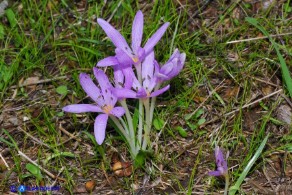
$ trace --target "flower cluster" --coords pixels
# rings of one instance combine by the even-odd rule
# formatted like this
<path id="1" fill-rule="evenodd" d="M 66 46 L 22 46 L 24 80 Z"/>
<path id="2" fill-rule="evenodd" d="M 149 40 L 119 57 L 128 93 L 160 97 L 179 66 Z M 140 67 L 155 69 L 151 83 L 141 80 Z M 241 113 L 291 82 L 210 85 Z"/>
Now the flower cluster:
<path id="1" fill-rule="evenodd" d="M 142 42 L 144 22 L 142 11 L 138 11 L 135 16 L 132 27 L 132 34 L 131 36 L 132 42 L 130 47 L 124 37 L 111 25 L 106 21 L 100 18 L 96 20 L 100 26 L 116 47 L 114 56 L 107 57 L 99 61 L 96 66 L 99 67 L 112 66 L 114 73 L 114 81 L 112 86 L 107 76 L 103 71 L 97 68 L 92 68 L 98 84 L 97 86 L 86 73 L 81 73 L 79 78 L 81 86 L 87 94 L 94 102 L 94 104 L 75 104 L 64 107 L 63 111 L 72 113 L 95 112 L 101 113 L 96 117 L 94 125 L 94 134 L 98 144 L 102 144 L 105 138 L 105 133 L 107 122 L 109 118 L 113 121 L 128 144 L 133 158 L 137 155 L 140 150 L 146 150 L 150 143 L 150 134 L 156 97 L 169 89 L 170 85 L 162 87 L 164 82 L 169 80 L 178 75 L 184 65 L 186 56 L 185 53 L 180 53 L 178 49 L 175 49 L 169 60 L 164 64 L 159 64 L 155 58 L 154 48 L 166 31 L 169 25 L 168 21 L 160 27 L 146 42 L 142 47 Z M 133 125 L 133 118 L 126 101 L 127 98 L 139 99 L 139 117 L 138 125 Z M 118 101 L 121 106 L 116 106 Z"/>

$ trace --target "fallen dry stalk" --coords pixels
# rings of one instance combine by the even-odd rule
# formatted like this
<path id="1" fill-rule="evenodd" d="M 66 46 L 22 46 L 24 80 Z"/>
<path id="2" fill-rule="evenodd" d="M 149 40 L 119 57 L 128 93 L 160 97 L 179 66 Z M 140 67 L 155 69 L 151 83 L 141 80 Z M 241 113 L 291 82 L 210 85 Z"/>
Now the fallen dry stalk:
<path id="1" fill-rule="evenodd" d="M 27 155 L 20 151 L 18 151 L 19 155 L 23 157 L 31 163 L 38 167 L 38 168 L 44 172 L 53 179 L 57 179 L 63 181 L 67 181 L 63 178 L 59 178 L 61 177 L 56 176 L 47 170 L 42 167 L 34 161 L 27 156 Z"/>
<path id="2" fill-rule="evenodd" d="M 68 77 L 66 76 L 59 76 L 61 77 L 56 77 L 51 79 L 47 79 L 41 80 L 35 82 L 29 83 L 18 85 L 11 86 L 11 88 L 15 88 L 27 86 L 39 84 L 45 83 L 58 80 L 65 79 Z"/>
<path id="3" fill-rule="evenodd" d="M 274 92 L 261 98 L 257 100 L 255 100 L 255 101 L 245 105 L 240 108 L 234 110 L 228 113 L 227 113 L 223 115 L 227 116 L 241 110 L 242 109 L 246 108 L 261 101 L 270 97 L 279 93 L 283 91 L 282 89 L 279 90 Z"/>
<path id="4" fill-rule="evenodd" d="M 10 170 L 10 168 L 6 161 L 5 160 L 1 153 L 0 152 L 0 157 L 4 163 L 8 170 Z"/>
<path id="5" fill-rule="evenodd" d="M 270 38 L 267 36 L 261 36 L 263 37 L 258 37 L 246 39 L 237 40 L 226 42 L 226 44 L 231 44 L 243 42 L 253 41 L 263 39 L 265 39 Z M 270 35 L 270 37 L 277 37 L 282 36 L 292 35 L 292 32 L 288 33 L 284 33 L 275 35 Z"/>

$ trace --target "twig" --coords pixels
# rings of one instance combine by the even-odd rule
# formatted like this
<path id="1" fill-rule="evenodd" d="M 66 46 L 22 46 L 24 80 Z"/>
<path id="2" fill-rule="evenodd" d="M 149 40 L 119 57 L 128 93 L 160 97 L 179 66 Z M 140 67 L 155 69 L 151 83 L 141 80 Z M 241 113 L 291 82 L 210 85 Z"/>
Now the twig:
<path id="1" fill-rule="evenodd" d="M 251 78 L 260 82 L 270 85 L 275 87 L 279 87 L 279 85 L 274 84 L 268 81 L 264 80 L 251 76 Z"/>
<path id="2" fill-rule="evenodd" d="M 53 79 L 48 79 L 40 80 L 35 82 L 29 83 L 23 83 L 25 84 L 11 86 L 11 88 L 15 88 L 27 86 L 32 85 L 45 83 L 50 82 L 57 80 L 65 79 L 68 77 L 66 76 L 59 76 L 61 77 L 51 78 Z"/>
<path id="3" fill-rule="evenodd" d="M 8 170 L 10 170 L 10 167 L 9 166 L 5 160 L 1 153 L 0 152 L 0 156 L 1 158 Z"/>
<path id="4" fill-rule="evenodd" d="M 226 44 L 231 44 L 243 42 L 253 41 L 258 40 L 270 38 L 267 36 L 261 36 L 263 37 L 259 37 L 246 39 L 237 40 L 226 42 Z M 270 37 L 276 37 L 283 36 L 292 35 L 292 32 L 288 32 L 290 33 L 285 33 L 274 35 L 270 35 Z"/>
<path id="5" fill-rule="evenodd" d="M 59 129 L 65 134 L 70 137 L 69 139 L 64 142 L 63 142 L 60 144 L 58 145 L 62 145 L 67 142 L 73 139 L 74 139 L 79 142 L 86 146 L 86 147 L 91 148 L 91 146 L 85 143 L 83 143 L 81 139 L 75 136 L 62 127 L 62 126 L 61 122 L 59 125 Z"/>
<path id="6" fill-rule="evenodd" d="M 49 176 L 54 179 L 57 179 L 63 181 L 67 181 L 63 178 L 61 178 L 54 175 L 50 172 L 42 167 L 34 161 L 27 156 L 27 155 L 20 151 L 18 151 L 19 155 L 20 155 L 30 162 L 31 163 L 38 167 L 38 168 L 44 172 Z"/>
<path id="7" fill-rule="evenodd" d="M 72 134 L 62 127 L 62 125 L 60 122 L 59 127 L 59 128 L 61 131 L 72 139 L 74 139 L 78 141 L 79 142 L 81 142 L 81 139 L 78 138 Z"/>
<path id="8" fill-rule="evenodd" d="M 60 177 L 58 176 L 64 171 L 65 167 L 63 166 L 58 173 L 56 177 Z M 55 179 L 55 180 L 52 184 L 51 186 L 55 186 L 55 185 L 57 181 L 57 179 Z"/>
<path id="9" fill-rule="evenodd" d="M 283 91 L 282 89 L 279 90 L 274 92 L 259 99 L 255 101 L 245 105 L 240 108 L 234 110 L 228 113 L 224 114 L 224 116 L 227 116 L 232 114 L 240 110 L 248 107 L 261 101 L 270 97 Z"/>

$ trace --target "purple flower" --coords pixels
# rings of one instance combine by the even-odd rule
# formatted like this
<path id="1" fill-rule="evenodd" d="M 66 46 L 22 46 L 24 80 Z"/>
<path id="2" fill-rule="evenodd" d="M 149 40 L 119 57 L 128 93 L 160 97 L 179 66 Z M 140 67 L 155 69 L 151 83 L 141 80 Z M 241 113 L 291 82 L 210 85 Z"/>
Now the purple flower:
<path id="1" fill-rule="evenodd" d="M 74 113 L 92 112 L 96 112 L 103 113 L 98 115 L 95 120 L 94 127 L 94 132 L 97 143 L 101 145 L 105 138 L 105 131 L 109 115 L 112 115 L 118 117 L 124 116 L 125 111 L 123 107 L 114 107 L 117 101 L 117 97 L 113 95 L 112 90 L 112 86 L 108 79 L 108 78 L 104 72 L 93 67 L 94 74 L 100 87 L 97 87 L 89 76 L 85 73 L 81 73 L 79 77 L 81 86 L 86 93 L 96 104 L 76 104 L 65 106 L 62 111 Z"/>
<path id="2" fill-rule="evenodd" d="M 157 84 L 157 77 L 155 76 L 158 70 L 157 69 L 154 64 L 154 52 L 152 51 L 145 59 L 142 63 L 142 73 L 141 71 L 142 79 L 142 83 L 139 82 L 134 73 L 132 69 L 130 69 L 128 77 L 132 78 L 132 89 L 126 88 L 117 88 L 113 89 L 113 93 L 119 98 L 141 98 L 154 97 L 159 95 L 163 93 L 168 90 L 170 86 L 168 85 L 161 89 L 155 90 L 154 89 Z"/>
<path id="3" fill-rule="evenodd" d="M 169 80 L 178 75 L 179 73 L 182 69 L 184 65 L 186 57 L 186 54 L 184 53 L 180 53 L 178 49 L 175 49 L 175 50 L 170 58 L 160 69 L 157 75 L 155 75 L 159 78 L 159 82 L 161 82 Z M 155 62 L 156 63 L 155 65 L 159 67 L 158 63 L 156 62 Z"/>
<path id="4" fill-rule="evenodd" d="M 228 170 L 227 163 L 224 158 L 222 152 L 218 146 L 216 146 L 215 150 L 215 154 L 217 169 L 216 171 L 212 171 L 208 173 L 211 176 L 226 176 L 228 174 Z M 228 157 L 228 155 L 226 155 L 226 160 Z"/>
<path id="5" fill-rule="evenodd" d="M 132 27 L 132 43 L 130 48 L 125 39 L 114 27 L 104 20 L 100 18 L 96 19 L 98 23 L 108 36 L 116 47 L 115 51 L 116 55 L 105 58 L 97 63 L 97 66 L 109 66 L 120 65 L 124 67 L 131 66 L 132 64 L 136 64 L 143 61 L 144 58 L 152 51 L 154 47 L 161 38 L 165 32 L 169 24 L 168 22 L 161 26 L 149 39 L 144 46 L 144 48 L 141 47 L 142 38 L 143 34 L 143 27 L 144 23 L 143 19 L 143 15 L 141 11 L 138 11 L 135 16 Z"/>

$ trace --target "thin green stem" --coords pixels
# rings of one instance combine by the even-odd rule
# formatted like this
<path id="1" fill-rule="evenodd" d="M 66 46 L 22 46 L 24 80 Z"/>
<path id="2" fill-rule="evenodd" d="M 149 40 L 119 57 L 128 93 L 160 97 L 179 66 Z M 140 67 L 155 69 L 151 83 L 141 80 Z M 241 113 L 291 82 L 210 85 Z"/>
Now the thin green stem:
<path id="1" fill-rule="evenodd" d="M 129 145 L 132 157 L 135 158 L 137 154 L 136 148 L 135 145 L 135 141 L 134 139 L 130 139 L 130 138 L 129 134 L 125 131 L 126 125 L 125 128 L 124 128 L 120 122 L 116 117 L 111 115 L 110 117 L 115 124 L 119 129 L 120 131 L 123 135 L 127 141 Z M 123 121 L 124 126 L 125 125 L 124 121 L 123 120 L 124 119 L 120 118 L 121 121 Z"/>
<path id="2" fill-rule="evenodd" d="M 142 99 L 139 99 L 139 116 L 138 131 L 138 135 L 137 133 L 138 139 L 138 148 L 140 149 L 142 145 L 142 138 L 143 124 L 144 120 L 143 122 L 144 116 L 143 103 Z"/>
<path id="3" fill-rule="evenodd" d="M 229 182 L 229 176 L 228 171 L 225 176 L 225 186 L 224 195 L 227 195 L 228 194 Z"/>
<path id="4" fill-rule="evenodd" d="M 151 98 L 150 113 L 150 122 L 152 125 L 154 111 L 156 102 L 156 96 L 152 98 Z M 154 89 L 154 91 L 158 90 L 160 88 L 161 84 L 162 83 L 158 83 Z"/>
<path id="5" fill-rule="evenodd" d="M 127 105 L 125 100 L 121 100 L 120 103 L 123 107 L 125 109 L 125 113 L 128 125 L 129 129 L 128 127 L 129 137 L 132 149 L 134 157 L 137 155 L 138 149 L 136 147 L 136 140 L 135 133 L 133 125 L 133 120 Z M 124 124 L 125 126 L 127 125 L 125 124 Z"/>
<path id="6" fill-rule="evenodd" d="M 150 141 L 150 131 L 151 127 L 150 114 L 150 110 L 149 103 L 150 99 L 148 98 L 143 100 L 145 111 L 146 125 L 144 127 L 144 138 L 142 148 L 142 150 L 146 150 L 146 147 L 149 145 Z"/>
<path id="7" fill-rule="evenodd" d="M 120 103 L 123 107 L 125 110 L 125 112 L 128 124 L 129 130 L 130 139 L 133 140 L 135 140 L 135 134 L 133 125 L 133 121 L 129 110 L 125 100 L 121 100 Z"/>

